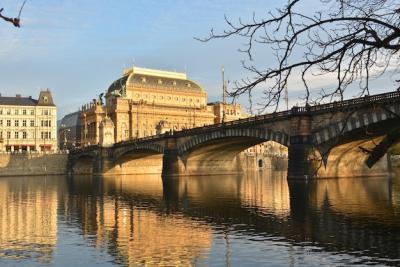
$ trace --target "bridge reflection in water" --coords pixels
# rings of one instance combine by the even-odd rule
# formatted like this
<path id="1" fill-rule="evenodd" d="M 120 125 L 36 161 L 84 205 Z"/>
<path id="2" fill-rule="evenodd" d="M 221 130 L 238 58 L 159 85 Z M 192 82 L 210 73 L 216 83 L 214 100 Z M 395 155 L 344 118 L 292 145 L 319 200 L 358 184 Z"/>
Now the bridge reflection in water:
<path id="1" fill-rule="evenodd" d="M 218 176 L 186 177 L 164 182 L 156 175 L 137 176 L 97 177 L 86 176 L 65 178 L 59 177 L 35 178 L 25 185 L 17 178 L 0 180 L 1 244 L 0 264 L 13 262 L 14 258 L 8 257 L 5 252 L 18 249 L 26 257 L 18 260 L 30 264 L 44 261 L 30 255 L 43 246 L 46 261 L 54 264 L 73 261 L 74 257 L 68 254 L 75 251 L 70 247 L 90 247 L 100 259 L 106 258 L 110 264 L 137 265 L 233 265 L 237 266 L 272 265 L 342 265 L 376 263 L 392 265 L 400 263 L 400 178 L 332 179 L 307 181 L 287 181 L 285 173 L 270 172 L 264 173 L 256 172 L 238 176 Z M 25 228 L 19 226 L 10 210 L 19 210 L 26 206 L 35 207 L 31 212 L 35 214 L 36 220 L 29 220 Z M 75 233 L 83 237 L 83 241 L 69 237 Z M 10 241 L 11 236 L 25 236 Z M 30 224 L 42 227 L 29 227 L 30 231 L 25 230 Z M 71 240 L 68 246 L 62 242 L 66 239 Z M 41 240 L 37 236 L 48 237 Z M 90 265 L 90 258 L 86 264 Z"/>

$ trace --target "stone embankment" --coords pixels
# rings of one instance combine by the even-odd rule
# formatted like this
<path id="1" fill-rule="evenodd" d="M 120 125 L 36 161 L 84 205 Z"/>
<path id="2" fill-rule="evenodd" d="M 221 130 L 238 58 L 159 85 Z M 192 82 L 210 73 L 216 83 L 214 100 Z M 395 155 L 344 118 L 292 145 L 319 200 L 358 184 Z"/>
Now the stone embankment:
<path id="1" fill-rule="evenodd" d="M 62 175 L 66 174 L 66 169 L 68 154 L 56 153 L 49 154 L 39 153 L 0 153 L 0 176 L 24 176 L 39 175 Z"/>

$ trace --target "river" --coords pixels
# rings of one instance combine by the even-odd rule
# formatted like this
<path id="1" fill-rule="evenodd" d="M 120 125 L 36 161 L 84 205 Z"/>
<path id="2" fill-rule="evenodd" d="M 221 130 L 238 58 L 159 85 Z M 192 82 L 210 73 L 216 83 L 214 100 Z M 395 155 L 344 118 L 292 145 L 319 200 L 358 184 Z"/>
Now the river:
<path id="1" fill-rule="evenodd" d="M 50 176 L 44 177 L 0 177 L 0 266 L 171 266 L 289 266 L 400 265 L 400 174 L 392 178 L 327 179 L 307 182 L 300 181 L 288 182 L 285 173 L 266 171 L 239 175 L 184 177 L 163 182 L 159 175 L 106 177 L 81 176 L 77 177 Z"/>

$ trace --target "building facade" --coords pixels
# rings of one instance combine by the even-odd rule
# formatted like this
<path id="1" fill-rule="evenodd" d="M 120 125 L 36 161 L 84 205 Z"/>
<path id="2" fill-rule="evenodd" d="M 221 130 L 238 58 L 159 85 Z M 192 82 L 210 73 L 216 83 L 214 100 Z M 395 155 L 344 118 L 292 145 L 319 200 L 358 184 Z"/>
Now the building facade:
<path id="1" fill-rule="evenodd" d="M 105 102 L 101 95 L 82 107 L 80 115 L 82 143 L 85 145 L 98 144 L 100 140 L 99 127 L 101 122 L 106 116 L 110 118 L 114 124 L 114 138 L 116 142 L 159 134 L 168 131 L 175 131 L 227 121 L 244 117 L 238 104 L 224 104 L 219 102 L 208 104 L 206 91 L 197 83 L 188 79 L 185 73 L 172 72 L 133 67 L 124 71 L 123 76 L 112 83 L 105 94 Z"/>
<path id="2" fill-rule="evenodd" d="M 35 99 L 31 97 L 23 97 L 18 94 L 14 97 L 8 97 L 0 96 L 0 151 L 6 151 L 10 152 L 19 151 L 53 151 L 57 150 L 57 110 L 52 98 L 50 90 L 44 90 L 39 93 L 39 98 Z"/>

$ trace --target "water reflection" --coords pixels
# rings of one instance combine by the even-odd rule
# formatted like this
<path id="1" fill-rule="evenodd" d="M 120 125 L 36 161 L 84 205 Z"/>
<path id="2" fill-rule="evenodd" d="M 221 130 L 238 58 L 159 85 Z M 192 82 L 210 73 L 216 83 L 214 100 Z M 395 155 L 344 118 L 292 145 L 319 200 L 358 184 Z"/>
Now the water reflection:
<path id="1" fill-rule="evenodd" d="M 212 235 L 210 227 L 197 221 L 193 221 L 179 214 L 172 214 L 167 216 L 159 211 L 163 195 L 162 181 L 159 176 L 129 176 L 123 177 L 98 179 L 90 177 L 78 177 L 73 179 L 70 184 L 70 195 L 64 201 L 66 207 L 83 207 L 79 214 L 85 236 L 93 236 L 93 243 L 98 249 L 105 248 L 115 257 L 116 263 L 133 266 L 142 265 L 156 265 L 171 266 L 182 265 L 186 266 L 198 261 L 207 254 L 211 247 Z M 74 219 L 72 215 L 67 217 Z"/>
<path id="2" fill-rule="evenodd" d="M 43 263 L 52 263 L 52 254 L 57 242 L 57 184 L 46 179 L 40 179 L 32 178 L 0 178 L 0 259 L 17 260 L 25 258 L 36 258 L 37 261 Z"/>
<path id="3" fill-rule="evenodd" d="M 0 178 L 0 241 L 2 245 L 0 252 L 0 264 L 5 260 L 24 259 L 28 262 L 59 263 L 54 257 L 54 246 L 71 233 L 59 225 L 67 225 L 66 229 L 78 229 L 86 245 L 97 251 L 111 256 L 110 265 L 238 265 L 242 266 L 267 265 L 341 265 L 377 263 L 391 265 L 400 263 L 400 178 L 332 179 L 316 181 L 286 181 L 286 173 L 272 172 L 251 172 L 241 176 L 202 176 L 163 180 L 158 175 L 140 176 L 97 177 L 9 178 Z"/>

